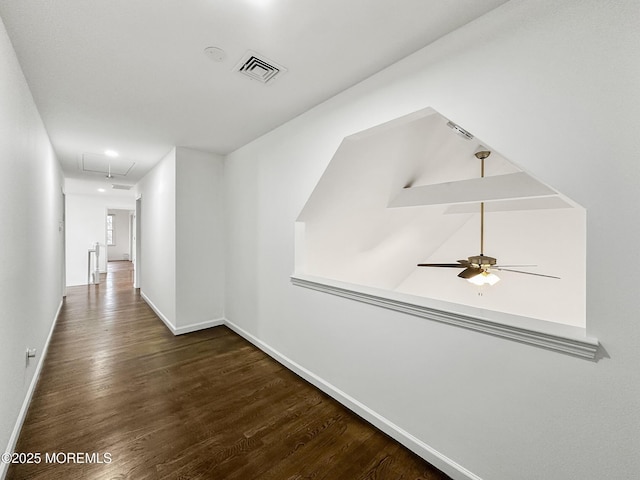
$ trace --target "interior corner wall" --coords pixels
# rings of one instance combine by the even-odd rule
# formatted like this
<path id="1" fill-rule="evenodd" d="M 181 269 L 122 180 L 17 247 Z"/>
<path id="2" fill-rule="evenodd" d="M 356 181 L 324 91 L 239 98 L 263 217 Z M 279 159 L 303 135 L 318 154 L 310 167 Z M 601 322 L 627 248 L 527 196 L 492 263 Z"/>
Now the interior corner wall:
<path id="1" fill-rule="evenodd" d="M 63 295 L 63 175 L 24 76 L 2 22 L 0 21 L 0 131 L 0 164 L 4 173 L 0 178 L 0 216 L 2 223 L 0 234 L 0 333 L 0 452 L 11 451 L 16 437 L 11 435 L 19 424 L 21 409 L 29 395 L 34 376 Z M 38 349 L 36 358 L 26 362 L 25 351 L 26 347 Z M 7 464 L 0 462 L 0 479 L 4 476 Z"/>
<path id="2" fill-rule="evenodd" d="M 213 321 L 220 321 L 224 314 L 224 261 L 222 156 L 177 146 L 166 156 L 138 183 L 138 192 L 141 196 L 141 265 L 140 286 L 141 292 L 174 333 L 183 333 L 196 328 L 205 328 Z"/>
<path id="3" fill-rule="evenodd" d="M 117 197 L 112 197 L 98 194 L 94 195 L 66 194 L 66 222 L 67 226 L 66 243 L 66 280 L 67 286 L 88 285 L 88 252 L 96 242 L 100 242 L 99 267 L 101 274 L 106 272 L 107 251 L 106 242 L 106 216 L 108 207 L 127 209 L 133 209 L 135 204 L 131 201 Z"/>
<path id="4" fill-rule="evenodd" d="M 637 367 L 640 363 L 640 324 L 637 317 L 637 284 L 621 271 L 618 259 L 636 259 L 640 236 L 636 211 L 640 201 L 640 168 L 637 159 L 637 139 L 632 127 L 640 116 L 640 58 L 631 46 L 640 44 L 638 0 L 607 1 L 595 0 L 513 0 L 225 157 L 226 255 L 226 318 L 264 343 L 358 401 L 416 439 L 481 478 L 494 480 L 635 478 L 640 467 L 640 384 Z M 603 359 L 592 362 L 290 285 L 289 275 L 294 271 L 294 222 L 343 137 L 429 106 L 452 119 L 526 170 L 587 208 L 587 333 L 600 339 Z M 453 478 L 468 478 L 456 471 Z"/>
<path id="5" fill-rule="evenodd" d="M 137 192 L 141 197 L 141 231 L 141 247 L 139 252 L 141 268 L 140 281 L 140 291 L 152 304 L 153 308 L 163 316 L 165 321 L 176 327 L 176 150 L 172 149 L 138 184 Z"/>
<path id="6" fill-rule="evenodd" d="M 224 316 L 224 269 L 223 200 L 223 161 L 221 156 L 178 146 L 176 153 L 176 327 L 184 327 L 220 319 Z"/>

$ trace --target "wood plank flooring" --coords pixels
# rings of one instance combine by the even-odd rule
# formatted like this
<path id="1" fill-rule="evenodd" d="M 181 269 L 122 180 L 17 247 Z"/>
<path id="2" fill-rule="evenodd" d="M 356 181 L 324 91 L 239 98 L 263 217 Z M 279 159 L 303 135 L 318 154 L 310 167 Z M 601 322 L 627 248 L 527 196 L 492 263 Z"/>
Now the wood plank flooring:
<path id="1" fill-rule="evenodd" d="M 17 447 L 16 452 L 41 453 L 39 464 L 13 464 L 6 479 L 50 480 L 54 479 L 137 480 L 155 479 L 278 480 L 361 480 L 410 479 L 440 480 L 449 478 L 251 345 L 224 326 L 174 337 L 133 288 L 130 262 L 110 262 L 107 276 L 99 286 L 73 287 L 68 292 Z M 80 453 L 73 462 L 68 455 Z M 60 463 L 50 462 L 52 453 Z"/>

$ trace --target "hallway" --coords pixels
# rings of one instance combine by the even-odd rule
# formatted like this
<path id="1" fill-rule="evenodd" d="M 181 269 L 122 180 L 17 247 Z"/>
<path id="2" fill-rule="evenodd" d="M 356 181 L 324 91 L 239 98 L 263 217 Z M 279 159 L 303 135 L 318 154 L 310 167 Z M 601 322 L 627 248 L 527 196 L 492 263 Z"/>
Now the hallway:
<path id="1" fill-rule="evenodd" d="M 375 429 L 223 326 L 174 337 L 132 287 L 133 274 L 130 262 L 111 262 L 101 285 L 69 288 L 33 399 L 15 452 L 40 453 L 40 463 L 10 466 L 7 479 L 21 479 L 271 479 L 276 480 L 308 478 L 334 480 L 373 479 L 447 479 L 445 475 Z"/>

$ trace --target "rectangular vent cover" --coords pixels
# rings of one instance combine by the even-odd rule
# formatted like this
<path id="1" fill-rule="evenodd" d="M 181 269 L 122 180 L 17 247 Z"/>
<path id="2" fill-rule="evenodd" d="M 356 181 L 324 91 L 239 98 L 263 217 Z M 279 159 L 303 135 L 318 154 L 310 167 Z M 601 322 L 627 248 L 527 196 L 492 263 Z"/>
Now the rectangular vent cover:
<path id="1" fill-rule="evenodd" d="M 113 184 L 112 185 L 112 189 L 119 190 L 129 190 L 133 187 L 131 185 Z"/>
<path id="2" fill-rule="evenodd" d="M 244 75 L 265 84 L 274 80 L 282 74 L 286 72 L 286 68 L 264 57 L 253 51 L 248 51 L 236 66 L 235 70 Z"/>

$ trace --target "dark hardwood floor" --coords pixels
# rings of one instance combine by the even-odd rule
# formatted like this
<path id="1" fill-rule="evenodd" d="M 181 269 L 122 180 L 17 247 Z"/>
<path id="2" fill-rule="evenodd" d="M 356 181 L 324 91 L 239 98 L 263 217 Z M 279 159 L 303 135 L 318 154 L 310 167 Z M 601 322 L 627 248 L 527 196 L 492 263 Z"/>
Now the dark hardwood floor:
<path id="1" fill-rule="evenodd" d="M 110 262 L 107 276 L 99 286 L 72 287 L 68 292 L 15 452 L 40 453 L 40 463 L 11 465 L 7 478 L 14 479 L 167 479 L 266 480 L 445 479 L 449 478 L 300 378 L 224 326 L 174 337 L 133 288 L 130 262 Z"/>

